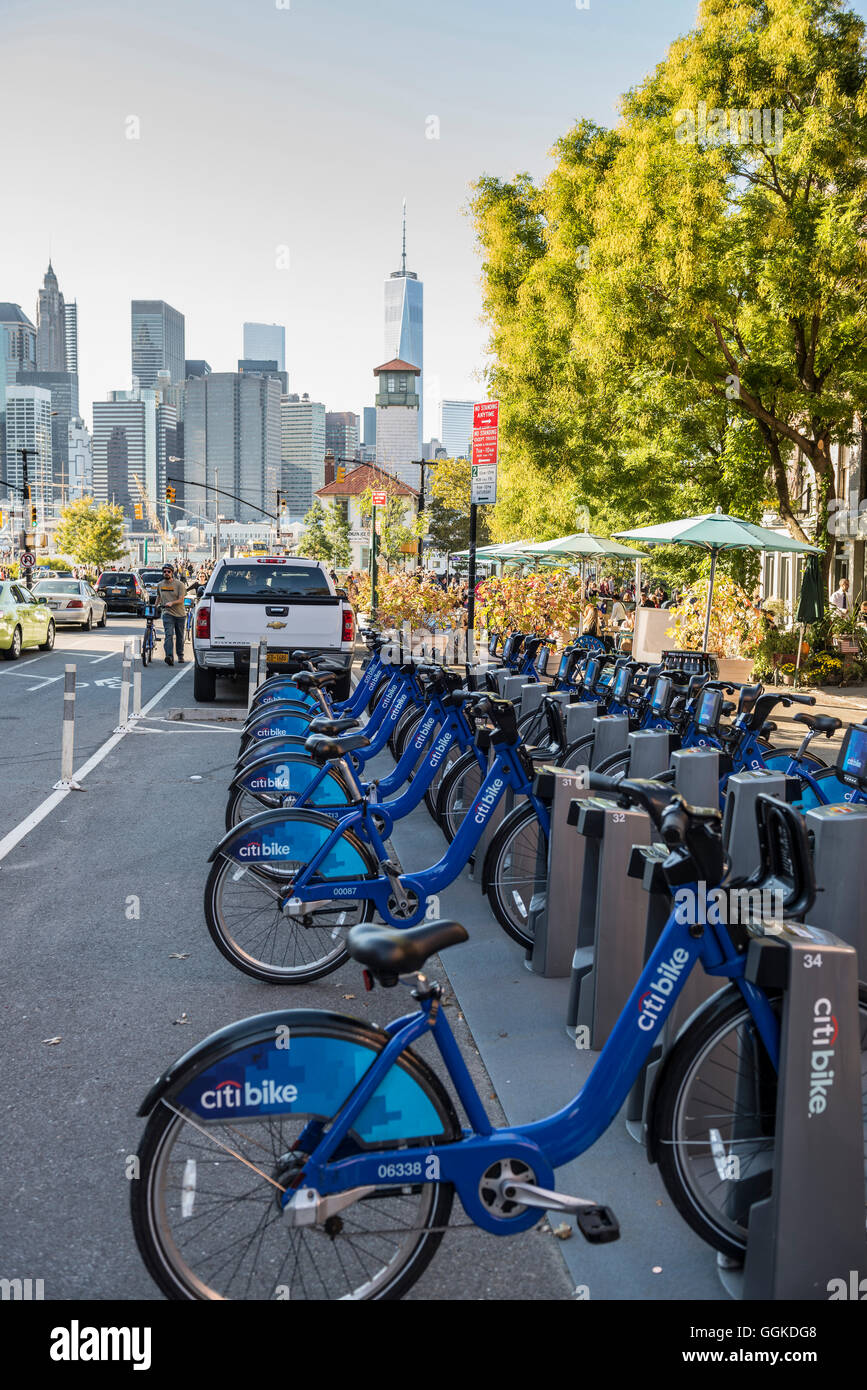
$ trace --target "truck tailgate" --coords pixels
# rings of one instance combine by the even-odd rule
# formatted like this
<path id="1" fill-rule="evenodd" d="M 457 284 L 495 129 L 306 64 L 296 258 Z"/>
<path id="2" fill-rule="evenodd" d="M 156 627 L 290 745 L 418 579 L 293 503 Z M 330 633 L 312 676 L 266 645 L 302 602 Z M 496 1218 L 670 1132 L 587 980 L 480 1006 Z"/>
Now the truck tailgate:
<path id="1" fill-rule="evenodd" d="M 340 598 L 334 596 L 310 598 L 288 598 L 267 603 L 243 601 L 216 594 L 212 596 L 211 642 L 215 644 L 239 645 L 262 641 L 273 648 L 317 647 L 340 648 L 342 633 L 342 607 Z"/>

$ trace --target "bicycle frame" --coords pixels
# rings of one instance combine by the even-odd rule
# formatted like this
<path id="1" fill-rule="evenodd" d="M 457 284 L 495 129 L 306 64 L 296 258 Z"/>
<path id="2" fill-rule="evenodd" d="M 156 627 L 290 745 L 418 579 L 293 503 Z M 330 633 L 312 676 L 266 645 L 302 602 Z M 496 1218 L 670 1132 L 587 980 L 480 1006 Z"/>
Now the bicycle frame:
<path id="1" fill-rule="evenodd" d="M 416 895 L 417 907 L 403 917 L 395 917 L 388 904 L 394 890 L 391 880 L 384 875 L 362 879 L 316 879 L 321 867 L 345 833 L 358 828 L 363 820 L 362 837 L 371 847 L 380 863 L 390 858 L 384 840 L 390 835 L 392 817 L 381 805 L 365 801 L 358 807 L 350 808 L 350 814 L 339 818 L 331 831 L 282 896 L 281 907 L 300 907 L 305 903 L 345 902 L 349 899 L 371 899 L 384 922 L 398 928 L 416 925 L 424 919 L 428 897 L 441 891 L 456 878 L 469 861 L 484 832 L 491 814 L 508 788 L 528 797 L 546 834 L 550 832 L 549 808 L 533 794 L 532 785 L 520 761 L 517 744 L 495 743 L 497 753 L 482 782 L 471 813 L 466 814 L 455 837 L 440 860 L 425 870 L 400 875 L 400 886 L 407 895 Z M 247 844 L 237 839 L 239 832 L 254 835 L 261 829 L 278 831 L 281 824 L 291 825 L 292 811 L 273 810 L 252 817 L 231 833 L 238 851 Z M 252 874 L 256 875 L 256 864 L 238 854 L 238 860 Z M 235 858 L 232 848 L 218 849 L 214 851 Z M 385 826 L 381 833 L 376 822 Z"/>
<path id="2" fill-rule="evenodd" d="M 432 1032 L 454 1087 L 472 1126 L 457 1143 L 432 1144 L 418 1161 L 418 1180 L 454 1183 L 468 1216 L 479 1226 L 500 1236 L 515 1233 L 537 1223 L 540 1212 L 530 1208 L 521 1216 L 506 1220 L 494 1218 L 478 1194 L 480 1177 L 491 1164 L 504 1157 L 524 1159 L 534 1172 L 536 1184 L 551 1185 L 554 1171 L 590 1148 L 614 1120 L 637 1078 L 693 968 L 700 962 L 709 975 L 727 978 L 738 985 L 775 1069 L 779 1066 L 780 1027 L 766 994 L 745 979 L 745 956 L 737 953 L 725 927 L 707 925 L 697 938 L 674 910 L 581 1091 L 557 1113 L 528 1124 L 497 1129 L 491 1124 L 438 1000 L 423 997 L 418 1013 L 398 1019 L 386 1028 L 390 1039 L 324 1133 L 324 1121 L 310 1120 L 296 1146 L 311 1153 L 302 1182 L 322 1196 L 358 1187 L 389 1186 L 382 1170 L 395 1162 L 395 1149 L 358 1151 L 350 1136 L 352 1126 L 401 1052 L 424 1034 Z M 401 1148 L 402 1161 L 420 1151 Z M 281 1199 L 285 1207 L 296 1193 L 292 1190 Z M 688 886 L 697 894 L 698 884 Z"/>

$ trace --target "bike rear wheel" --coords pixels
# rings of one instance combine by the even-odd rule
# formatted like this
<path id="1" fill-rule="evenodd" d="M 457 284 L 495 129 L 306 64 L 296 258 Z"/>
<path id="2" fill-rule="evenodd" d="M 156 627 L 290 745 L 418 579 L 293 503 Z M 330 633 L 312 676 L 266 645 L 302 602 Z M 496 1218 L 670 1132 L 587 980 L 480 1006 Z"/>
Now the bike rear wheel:
<path id="1" fill-rule="evenodd" d="M 302 1172 L 305 1154 L 295 1146 L 312 1116 L 277 1114 L 192 1126 L 182 1114 L 160 1103 L 150 1116 L 139 1150 L 140 1176 L 131 1186 L 131 1212 L 136 1241 L 148 1270 L 166 1297 L 172 1300 L 397 1300 L 420 1277 L 438 1248 L 450 1217 L 454 1192 L 452 1184 L 412 1183 L 379 1188 L 344 1209 L 325 1226 L 291 1227 L 280 1207 L 281 1191 Z M 409 1075 L 441 1119 L 444 1143 L 457 1140 L 460 1133 L 454 1110 L 440 1082 L 422 1061 L 407 1049 L 394 1065 Z M 337 1020 L 327 1024 L 291 1024 L 291 1042 L 310 1036 L 370 1049 L 371 1059 L 386 1042 L 384 1034 L 363 1024 Z M 409 1167 L 408 1156 L 431 1141 L 411 1138 L 401 1145 L 395 1166 Z M 255 1171 L 217 1145 L 216 1140 L 254 1165 Z M 339 1089 L 335 1093 L 335 1106 L 342 1104 Z"/>
<path id="2" fill-rule="evenodd" d="M 679 1037 L 664 1062 L 651 1119 L 651 1145 L 656 1152 L 660 1173 L 675 1206 L 690 1226 L 712 1247 L 733 1257 L 742 1256 L 746 1247 L 749 1206 L 770 1195 L 774 1160 L 777 1078 L 743 997 L 733 987 L 710 1002 Z M 867 1095 L 867 985 L 859 985 L 862 1099 Z M 771 1002 L 778 1012 L 781 1002 L 779 997 Z"/>

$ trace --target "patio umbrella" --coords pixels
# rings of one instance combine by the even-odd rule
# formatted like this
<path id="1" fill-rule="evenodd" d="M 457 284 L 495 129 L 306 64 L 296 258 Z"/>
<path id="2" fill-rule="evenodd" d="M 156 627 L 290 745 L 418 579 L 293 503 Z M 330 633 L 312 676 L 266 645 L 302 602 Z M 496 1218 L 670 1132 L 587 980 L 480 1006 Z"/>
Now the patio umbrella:
<path id="1" fill-rule="evenodd" d="M 619 538 L 636 540 L 647 545 L 684 544 L 704 549 L 711 554 L 711 566 L 703 641 L 703 650 L 707 650 L 708 645 L 716 562 L 721 551 L 741 549 L 790 553 L 820 553 L 818 549 L 772 530 L 725 514 L 718 508 L 715 513 L 682 519 L 674 522 L 616 533 Z"/>
<path id="2" fill-rule="evenodd" d="M 532 556 L 546 557 L 551 555 L 568 556 L 580 559 L 592 556 L 625 559 L 639 559 L 648 557 L 630 547 L 624 546 L 606 537 L 596 536 L 589 533 L 579 533 L 535 544 L 524 544 L 524 552 Z"/>
<path id="3" fill-rule="evenodd" d="M 824 586 L 822 585 L 817 555 L 809 555 L 806 561 L 795 618 L 800 627 L 800 635 L 796 663 L 796 672 L 800 667 L 805 625 L 820 621 L 824 614 Z"/>

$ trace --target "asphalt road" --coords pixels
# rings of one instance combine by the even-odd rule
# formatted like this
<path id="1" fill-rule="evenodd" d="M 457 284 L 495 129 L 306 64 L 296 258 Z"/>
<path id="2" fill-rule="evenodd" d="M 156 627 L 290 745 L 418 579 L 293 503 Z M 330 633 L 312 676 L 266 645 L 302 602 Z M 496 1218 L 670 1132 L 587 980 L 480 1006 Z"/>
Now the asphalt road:
<path id="1" fill-rule="evenodd" d="M 20 841 L 9 846 L 10 832 L 43 803 L 58 775 L 63 665 L 74 659 L 81 679 L 77 709 L 76 769 L 111 739 L 117 716 L 122 639 L 142 629 L 138 621 L 114 618 L 107 633 L 59 633 L 56 653 L 29 656 L 0 668 L 3 768 L 7 787 L 0 826 L 0 897 L 2 901 L 4 970 L 0 1006 L 5 1061 L 0 1078 L 0 1277 L 44 1279 L 45 1299 L 152 1300 L 161 1296 L 141 1263 L 130 1226 L 127 1165 L 145 1126 L 135 1112 L 156 1074 L 196 1042 L 230 1021 L 278 1007 L 324 1007 L 383 1022 L 408 1006 L 397 990 L 364 994 L 359 968 L 352 964 L 312 986 L 276 989 L 244 977 L 219 955 L 206 933 L 201 904 L 208 855 L 221 834 L 227 783 L 237 748 L 238 729 L 170 720 L 171 708 L 192 704 L 190 668 L 169 670 L 159 658 L 143 675 L 143 704 L 164 693 L 138 731 L 120 738 L 84 778 L 82 791 L 68 792 Z M 576 1286 L 550 1233 L 535 1231 L 509 1241 L 456 1229 L 408 1297 L 420 1300 L 570 1299 Z M 503 1116 L 462 1015 L 462 1005 L 452 996 L 447 1007 L 481 1094 L 498 1122 Z M 238 688 L 221 682 L 214 715 L 238 700 Z M 453 1223 L 466 1220 L 456 1202 Z"/>

